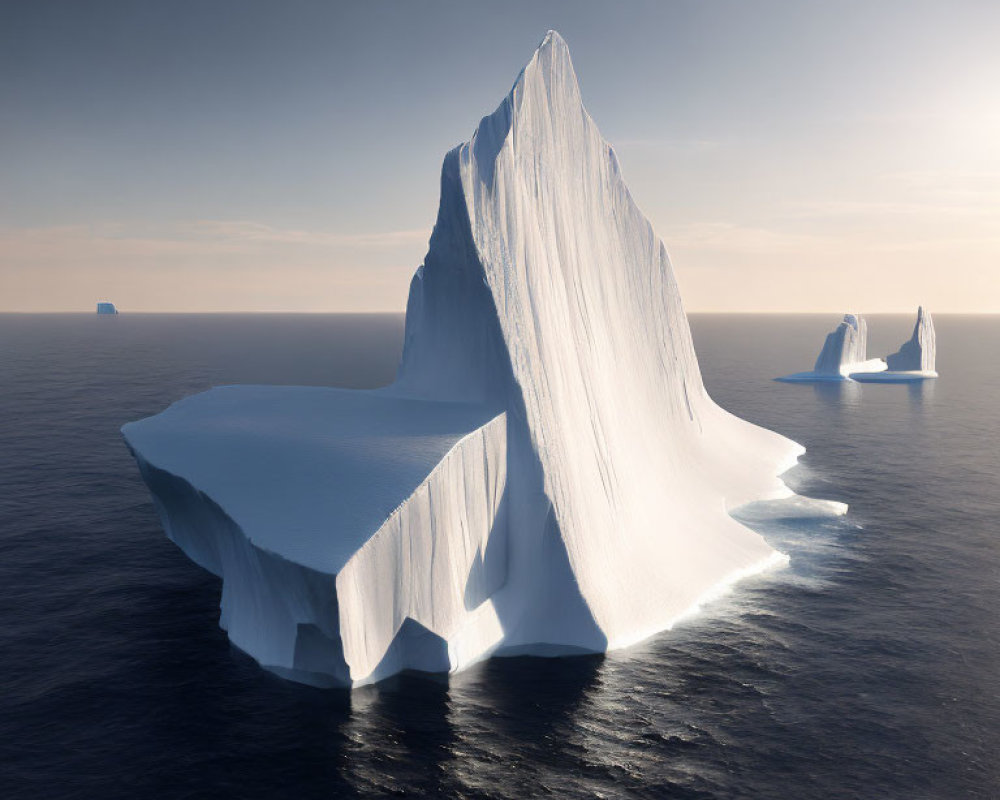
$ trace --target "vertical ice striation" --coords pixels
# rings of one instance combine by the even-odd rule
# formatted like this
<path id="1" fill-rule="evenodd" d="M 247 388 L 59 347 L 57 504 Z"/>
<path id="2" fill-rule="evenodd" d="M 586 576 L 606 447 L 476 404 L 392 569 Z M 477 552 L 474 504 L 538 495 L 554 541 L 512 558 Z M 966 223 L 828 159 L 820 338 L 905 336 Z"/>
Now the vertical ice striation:
<path id="1" fill-rule="evenodd" d="M 867 323 L 861 315 L 848 313 L 838 327 L 827 336 L 814 367 L 814 373 L 825 375 L 848 375 L 855 366 L 867 360 Z"/>
<path id="2" fill-rule="evenodd" d="M 887 356 L 886 360 L 889 370 L 894 371 L 918 372 L 930 374 L 936 374 L 936 336 L 933 321 L 929 312 L 925 312 L 922 307 L 918 307 L 917 318 L 911 338 L 901 346 L 897 352 Z"/>
<path id="3" fill-rule="evenodd" d="M 635 204 L 623 180 L 617 159 L 584 107 L 566 43 L 550 31 L 497 111 L 482 120 L 471 141 L 448 154 L 444 162 L 440 211 L 425 262 L 413 280 L 407 311 L 406 341 L 396 389 L 442 399 L 477 399 L 508 411 L 511 584 L 506 623 L 508 648 L 540 642 L 591 649 L 628 644 L 667 627 L 715 585 L 768 563 L 776 555 L 759 536 L 730 519 L 725 508 L 756 498 L 787 491 L 776 477 L 803 451 L 797 444 L 733 417 L 714 404 L 705 392 L 677 285 L 664 246 Z"/>

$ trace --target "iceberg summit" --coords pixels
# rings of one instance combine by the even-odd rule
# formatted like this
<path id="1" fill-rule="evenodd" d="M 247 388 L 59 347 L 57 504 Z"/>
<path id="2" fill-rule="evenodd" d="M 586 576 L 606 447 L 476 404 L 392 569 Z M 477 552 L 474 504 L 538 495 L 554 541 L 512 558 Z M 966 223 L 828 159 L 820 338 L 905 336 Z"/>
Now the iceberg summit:
<path id="1" fill-rule="evenodd" d="M 603 651 L 630 645 L 666 628 L 740 577 L 786 560 L 727 511 L 750 501 L 790 496 L 779 477 L 805 451 L 800 445 L 723 411 L 706 393 L 675 278 L 663 244 L 636 206 L 623 180 L 616 156 L 584 108 L 567 46 L 557 32 L 548 33 L 497 110 L 443 160 L 439 211 L 427 254 L 410 283 L 402 361 L 392 386 L 371 391 L 279 386 L 226 386 L 196 395 L 122 429 L 169 537 L 193 560 L 222 578 L 221 621 L 233 643 L 278 675 L 323 687 L 367 684 L 402 670 L 455 671 L 491 655 L 555 655 Z"/>

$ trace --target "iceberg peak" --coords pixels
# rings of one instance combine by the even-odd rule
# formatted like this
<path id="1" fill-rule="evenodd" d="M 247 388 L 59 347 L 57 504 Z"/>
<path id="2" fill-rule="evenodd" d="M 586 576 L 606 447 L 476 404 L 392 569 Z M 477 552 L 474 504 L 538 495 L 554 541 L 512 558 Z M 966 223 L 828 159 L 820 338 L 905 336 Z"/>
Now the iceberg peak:
<path id="1" fill-rule="evenodd" d="M 480 153 L 495 154 L 512 129 L 514 119 L 531 129 L 537 130 L 539 126 L 550 127 L 554 121 L 567 115 L 586 114 L 576 74 L 567 44 L 555 30 L 550 29 L 516 79 L 509 93 L 493 113 L 482 119 L 471 140 L 478 158 Z"/>
<path id="2" fill-rule="evenodd" d="M 523 80 L 526 74 L 535 66 L 543 70 L 557 66 L 561 69 L 567 71 L 572 78 L 574 86 L 577 82 L 568 45 L 559 33 L 554 30 L 549 30 L 536 49 L 515 82 L 515 86 Z"/>
<path id="3" fill-rule="evenodd" d="M 560 46 L 564 48 L 568 51 L 568 47 L 563 38 L 556 29 L 549 29 L 544 36 L 539 48 L 543 47 L 547 45 L 552 46 Z"/>
<path id="4" fill-rule="evenodd" d="M 886 357 L 890 371 L 907 371 L 921 372 L 929 374 L 935 373 L 936 365 L 936 336 L 933 321 L 929 312 L 925 312 L 922 306 L 918 306 L 917 316 L 912 335 L 910 339 L 902 345 L 898 351 Z"/>
<path id="5" fill-rule="evenodd" d="M 550 105 L 566 110 L 575 105 L 582 106 L 581 95 L 569 48 L 563 38 L 555 30 L 550 30 L 538 47 L 518 77 L 510 94 L 516 101 L 519 93 L 535 92 L 547 98 Z"/>
<path id="6" fill-rule="evenodd" d="M 936 333 L 931 315 L 920 306 L 918 310 L 916 320 L 911 338 L 902 344 L 898 351 L 886 356 L 885 360 L 889 370 L 873 376 L 855 376 L 855 380 L 864 380 L 870 382 L 906 382 L 919 381 L 937 377 L 936 366 Z"/>

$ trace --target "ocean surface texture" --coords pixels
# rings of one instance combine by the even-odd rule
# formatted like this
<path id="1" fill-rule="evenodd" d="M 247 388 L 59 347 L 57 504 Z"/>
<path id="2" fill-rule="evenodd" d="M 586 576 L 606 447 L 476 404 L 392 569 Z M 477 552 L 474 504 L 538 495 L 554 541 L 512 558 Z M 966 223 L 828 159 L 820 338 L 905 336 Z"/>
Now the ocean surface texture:
<path id="1" fill-rule="evenodd" d="M 803 443 L 809 452 L 789 480 L 801 493 L 850 503 L 847 517 L 756 525 L 791 560 L 789 568 L 752 579 L 678 627 L 626 652 L 568 659 L 495 659 L 450 678 L 407 675 L 353 693 L 316 690 L 279 680 L 232 647 L 217 624 L 220 586 L 167 540 L 118 428 L 191 393 L 226 383 L 291 383 L 371 388 L 391 381 L 401 348 L 402 316 L 164 315 L 0 315 L 0 796 L 7 798 L 334 798 L 400 796 L 488 798 L 984 798 L 1000 796 L 1000 364 L 1000 318 L 937 316 L 939 380 L 919 385 L 788 385 L 770 379 L 810 367 L 836 316 L 692 316 L 693 333 L 706 384 L 721 406 Z M 869 317 L 871 354 L 891 352 L 911 333 L 912 317 Z"/>

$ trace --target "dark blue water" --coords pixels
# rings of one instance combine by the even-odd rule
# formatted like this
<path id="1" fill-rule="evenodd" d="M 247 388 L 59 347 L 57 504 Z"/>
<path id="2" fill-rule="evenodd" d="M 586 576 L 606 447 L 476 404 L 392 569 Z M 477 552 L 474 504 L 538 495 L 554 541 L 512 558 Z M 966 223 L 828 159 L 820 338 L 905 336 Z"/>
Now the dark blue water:
<path id="1" fill-rule="evenodd" d="M 851 503 L 846 519 L 768 525 L 765 535 L 792 558 L 788 570 L 751 580 L 702 615 L 636 649 L 601 657 L 493 660 L 449 680 L 407 676 L 353 693 L 317 690 L 280 681 L 231 647 L 217 625 L 219 584 L 167 541 L 117 429 L 124 422 L 157 412 L 179 397 L 220 383 L 259 382 L 372 386 L 391 381 L 401 344 L 402 318 L 394 316 L 0 316 L 0 798 L 334 798 L 354 796 L 748 798 L 943 798 L 1000 796 L 1000 364 L 1000 318 L 937 318 L 940 380 L 922 386 L 811 387 L 774 383 L 769 378 L 808 368 L 835 317 L 695 316 L 692 325 L 707 385 L 721 405 L 804 443 L 810 451 L 792 478 L 801 492 Z M 890 351 L 909 335 L 911 319 L 872 317 L 873 351 Z"/>

